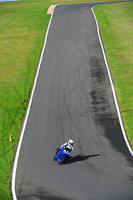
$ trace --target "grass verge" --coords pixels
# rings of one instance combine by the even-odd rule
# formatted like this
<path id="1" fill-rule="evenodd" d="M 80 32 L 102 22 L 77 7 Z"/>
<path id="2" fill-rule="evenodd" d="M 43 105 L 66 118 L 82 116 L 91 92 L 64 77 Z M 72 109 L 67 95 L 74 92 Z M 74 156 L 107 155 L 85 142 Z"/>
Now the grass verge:
<path id="1" fill-rule="evenodd" d="M 27 106 L 37 66 L 41 51 L 41 48 L 43 44 L 43 40 L 48 23 L 49 19 L 49 15 L 44 14 L 47 12 L 48 5 L 43 4 L 42 7 L 41 2 L 29 1 L 24 1 L 22 2 L 16 2 L 0 3 L 0 9 L 1 13 L 0 18 L 0 39 L 1 37 L 0 46 L 0 109 L 0 174 L 0 199 L 5 200 L 11 199 L 10 184 L 11 167 L 14 156 L 19 135 L 23 120 Z M 9 137 L 10 133 L 12 135 L 13 141 L 9 143 Z"/>
<path id="2" fill-rule="evenodd" d="M 86 0 L 50 0 L 22 0 L 24 1 L 12 2 L 6 2 L 0 3 L 0 39 L 1 37 L 0 44 L 0 199 L 5 200 L 10 200 L 11 198 L 10 184 L 11 168 L 13 160 L 20 131 L 28 103 L 33 82 L 43 43 L 44 36 L 46 31 L 50 16 L 46 14 L 48 8 L 51 4 L 66 3 L 89 2 Z M 11 133 L 13 141 L 9 143 L 9 137 Z M 126 114 L 131 112 L 125 112 Z M 99 12 L 98 10 L 95 12 Z"/>
<path id="3" fill-rule="evenodd" d="M 96 15 L 100 29 L 101 36 L 104 43 L 105 48 L 108 61 L 114 81 L 120 108 L 126 132 L 129 140 L 133 149 L 133 44 L 133 6 L 133 2 L 127 2 L 125 3 L 105 5 L 101 5 L 94 7 L 94 11 Z"/>

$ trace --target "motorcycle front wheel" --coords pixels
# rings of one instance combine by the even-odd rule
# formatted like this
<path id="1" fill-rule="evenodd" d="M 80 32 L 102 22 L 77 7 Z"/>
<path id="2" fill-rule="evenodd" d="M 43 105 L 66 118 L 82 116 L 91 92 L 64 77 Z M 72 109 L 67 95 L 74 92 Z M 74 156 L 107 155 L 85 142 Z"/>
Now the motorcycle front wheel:
<path id="1" fill-rule="evenodd" d="M 61 155 L 59 159 L 59 160 L 58 164 L 61 165 L 64 161 L 65 157 L 64 157 Z"/>
<path id="2" fill-rule="evenodd" d="M 56 160 L 56 156 L 54 154 L 53 158 L 54 162 Z"/>

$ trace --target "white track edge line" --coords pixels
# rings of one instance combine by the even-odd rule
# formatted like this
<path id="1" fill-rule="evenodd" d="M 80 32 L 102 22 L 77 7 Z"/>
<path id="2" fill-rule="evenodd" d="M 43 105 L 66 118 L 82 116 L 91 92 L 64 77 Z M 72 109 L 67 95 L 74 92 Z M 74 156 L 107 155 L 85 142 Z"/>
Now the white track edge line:
<path id="1" fill-rule="evenodd" d="M 98 34 L 99 40 L 101 47 L 105 62 L 109 78 L 113 94 L 114 99 L 117 112 L 119 121 L 123 135 L 124 139 L 129 150 L 132 156 L 133 156 L 133 152 L 129 143 L 125 132 L 124 127 L 121 116 L 118 103 L 115 91 L 115 89 L 111 75 L 107 61 L 103 45 L 100 35 L 100 33 L 98 23 L 94 12 L 93 9 L 95 7 L 94 5 L 91 9 L 95 19 L 97 28 L 97 32 Z"/>
<path id="2" fill-rule="evenodd" d="M 16 153 L 15 156 L 15 158 L 13 168 L 11 184 L 11 188 L 13 200 L 17 200 L 17 199 L 15 191 L 15 182 L 17 166 L 19 155 L 20 151 L 23 138 L 26 126 L 28 119 L 28 118 L 30 111 L 31 106 L 33 97 L 35 90 L 36 86 L 39 73 L 42 60 L 44 52 L 46 46 L 47 40 L 48 35 L 51 23 L 56 5 L 55 6 L 54 8 L 51 16 L 50 19 L 47 30 L 44 41 L 43 47 L 40 58 L 36 73 L 35 80 L 34 78 L 34 83 L 33 85 L 31 94 L 28 106 L 25 117 L 22 129 L 21 131 L 19 140 Z"/>

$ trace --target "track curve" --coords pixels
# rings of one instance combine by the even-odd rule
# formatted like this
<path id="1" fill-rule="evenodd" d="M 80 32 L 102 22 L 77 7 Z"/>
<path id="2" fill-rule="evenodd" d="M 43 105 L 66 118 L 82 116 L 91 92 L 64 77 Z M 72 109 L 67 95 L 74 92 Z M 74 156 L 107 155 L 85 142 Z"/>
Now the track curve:
<path id="1" fill-rule="evenodd" d="M 133 200 L 133 161 L 124 140 L 121 130 L 105 65 L 100 45 L 97 34 L 96 25 L 91 9 L 92 4 L 73 4 L 71 5 L 60 5 L 55 8 L 54 14 L 50 28 L 46 47 L 42 61 L 39 75 L 23 140 L 19 157 L 16 175 L 16 194 L 18 200 L 39 200 L 43 199 L 52 200 L 69 200 L 73 199 L 80 200 Z M 64 165 L 60 166 L 52 160 L 53 154 L 55 148 L 69 139 L 73 138 L 75 147 L 72 161 Z"/>

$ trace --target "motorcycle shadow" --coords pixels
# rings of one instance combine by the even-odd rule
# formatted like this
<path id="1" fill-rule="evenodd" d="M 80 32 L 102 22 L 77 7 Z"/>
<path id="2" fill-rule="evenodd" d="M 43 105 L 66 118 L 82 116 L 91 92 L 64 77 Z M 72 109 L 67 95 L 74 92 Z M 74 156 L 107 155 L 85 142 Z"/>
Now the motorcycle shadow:
<path id="1" fill-rule="evenodd" d="M 65 159 L 64 164 L 69 164 L 82 161 L 86 160 L 92 157 L 100 156 L 100 154 L 96 154 L 92 155 L 78 155 L 73 157 L 67 158 Z"/>

